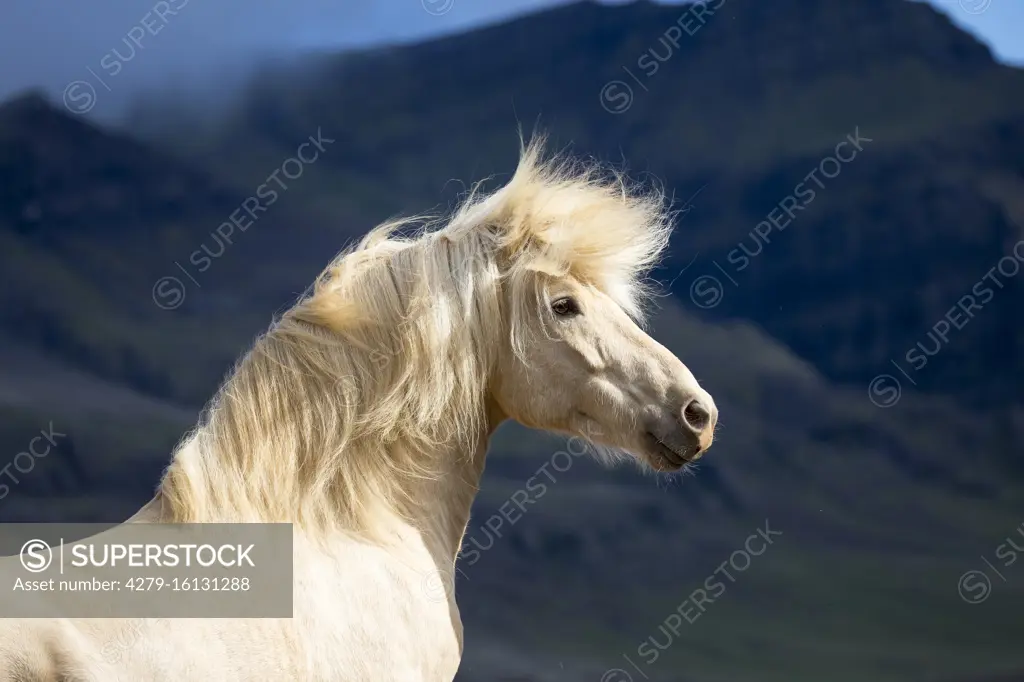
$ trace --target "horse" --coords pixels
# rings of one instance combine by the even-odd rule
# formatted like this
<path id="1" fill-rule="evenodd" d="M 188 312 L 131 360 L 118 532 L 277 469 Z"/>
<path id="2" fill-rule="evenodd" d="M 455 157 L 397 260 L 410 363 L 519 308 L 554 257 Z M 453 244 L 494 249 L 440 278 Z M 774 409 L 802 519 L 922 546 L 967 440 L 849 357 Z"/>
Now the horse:
<path id="1" fill-rule="evenodd" d="M 309 289 L 261 335 L 229 374 L 191 432 L 180 441 L 152 499 L 126 523 L 291 523 L 293 536 L 293 611 L 291 619 L 9 619 L 0 621 L 0 679 L 81 681 L 199 680 L 238 681 L 293 680 L 409 682 L 453 680 L 460 662 L 464 637 L 453 586 L 456 562 L 482 474 L 490 435 L 505 421 L 589 440 L 605 462 L 630 459 L 655 472 L 677 472 L 706 453 L 714 435 L 718 408 L 684 363 L 645 332 L 643 322 L 655 289 L 649 275 L 667 245 L 674 217 L 662 191 L 638 185 L 598 164 L 545 153 L 543 138 L 521 143 L 518 166 L 507 183 L 490 193 L 479 182 L 445 219 L 398 219 L 382 224 L 334 258 Z"/>

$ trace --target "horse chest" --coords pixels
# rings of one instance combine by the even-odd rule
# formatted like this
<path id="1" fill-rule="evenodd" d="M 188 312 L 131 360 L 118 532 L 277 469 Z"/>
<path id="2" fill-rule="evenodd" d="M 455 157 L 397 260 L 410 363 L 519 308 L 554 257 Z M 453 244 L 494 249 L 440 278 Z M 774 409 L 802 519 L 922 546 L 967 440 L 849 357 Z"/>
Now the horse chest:
<path id="1" fill-rule="evenodd" d="M 313 562 L 296 575 L 295 618 L 302 639 L 311 647 L 308 658 L 313 668 L 314 679 L 451 682 L 460 662 L 462 647 L 462 626 L 450 587 L 441 585 L 432 569 L 418 567 L 426 562 L 398 561 L 379 552 L 360 548 L 340 561 Z"/>

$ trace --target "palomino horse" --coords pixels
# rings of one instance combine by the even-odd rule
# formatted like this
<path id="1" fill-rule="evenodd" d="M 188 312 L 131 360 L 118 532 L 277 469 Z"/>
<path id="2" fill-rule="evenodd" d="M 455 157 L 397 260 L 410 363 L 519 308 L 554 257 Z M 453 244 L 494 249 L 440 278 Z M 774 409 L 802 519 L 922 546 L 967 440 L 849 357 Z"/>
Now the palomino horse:
<path id="1" fill-rule="evenodd" d="M 671 221 L 661 194 L 638 192 L 620 179 L 576 164 L 542 159 L 540 142 L 526 147 L 511 182 L 489 196 L 474 195 L 442 226 L 412 238 L 396 236 L 405 223 L 383 224 L 328 266 L 311 290 L 258 340 L 217 394 L 198 427 L 180 444 L 153 500 L 128 522 L 292 522 L 294 537 L 294 610 L 292 619 L 80 620 L 0 620 L 0 671 L 4 680 L 230 681 L 307 680 L 367 682 L 451 681 L 458 667 L 464 638 L 454 595 L 454 567 L 482 472 L 489 436 L 508 418 L 531 427 L 586 437 L 613 452 L 626 451 L 653 470 L 671 473 L 699 457 L 710 446 L 718 410 L 680 360 L 640 329 L 647 274 L 667 242 Z M 112 660 L 102 652 L 109 641 L 131 642 Z M 444 584 L 444 597 L 426 587 L 432 576 Z"/>

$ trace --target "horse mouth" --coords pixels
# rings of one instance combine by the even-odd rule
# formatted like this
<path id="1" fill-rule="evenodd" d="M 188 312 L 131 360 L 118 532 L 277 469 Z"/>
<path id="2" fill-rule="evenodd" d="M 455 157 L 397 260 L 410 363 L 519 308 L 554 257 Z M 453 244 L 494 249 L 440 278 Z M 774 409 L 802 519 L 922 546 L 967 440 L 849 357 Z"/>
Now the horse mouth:
<path id="1" fill-rule="evenodd" d="M 648 451 L 652 455 L 650 463 L 652 467 L 659 471 L 678 471 L 688 464 L 698 459 L 701 453 L 699 447 L 690 453 L 673 446 L 663 440 L 651 431 L 647 431 L 645 435 L 649 446 Z"/>

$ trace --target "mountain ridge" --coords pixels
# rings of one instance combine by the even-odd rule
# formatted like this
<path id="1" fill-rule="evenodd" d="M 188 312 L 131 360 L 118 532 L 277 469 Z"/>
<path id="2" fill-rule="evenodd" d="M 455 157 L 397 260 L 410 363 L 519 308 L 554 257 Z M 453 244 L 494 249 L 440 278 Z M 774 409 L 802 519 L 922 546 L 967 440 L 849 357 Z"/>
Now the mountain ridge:
<path id="1" fill-rule="evenodd" d="M 350 210 L 368 225 L 397 212 L 413 213 L 457 200 L 462 188 L 482 177 L 505 177 L 515 164 L 517 123 L 551 130 L 555 149 L 571 140 L 573 153 L 635 165 L 635 173 L 657 179 L 677 199 L 696 196 L 673 240 L 664 274 L 683 301 L 692 298 L 693 277 L 676 275 L 695 258 L 729 290 L 719 304 L 693 308 L 711 319 L 753 319 L 837 381 L 865 385 L 911 349 L 1019 238 L 1021 210 L 1012 199 L 1024 190 L 1024 70 L 995 63 L 988 48 L 929 5 L 898 0 L 878 0 L 856 5 L 824 5 L 802 0 L 728 0 L 686 32 L 695 10 L 647 3 L 609 6 L 586 2 L 569 4 L 458 36 L 356 55 L 318 56 L 315 65 L 290 81 L 256 79 L 237 108 L 205 140 L 188 133 L 180 152 L 191 160 L 232 173 L 257 146 L 267 154 L 282 133 L 321 123 L 336 131 L 344 150 L 327 164 L 333 204 Z M 1011 278 L 1006 290 L 918 377 L 916 390 L 949 395 L 957 391 L 985 404 L 1024 403 L 1024 388 L 1011 377 L 1024 372 L 1024 332 L 1005 321 L 1024 303 L 1022 278 Z M 728 266 L 727 260 L 786 196 L 855 131 L 874 141 L 823 188 L 783 235 L 777 231 L 734 288 L 711 265 Z M 141 135 L 183 139 L 172 122 L 154 116 L 135 128 Z M 808 298 L 780 310 L 778 298 L 798 287 Z M 616 100 L 602 98 L 614 82 Z"/>

